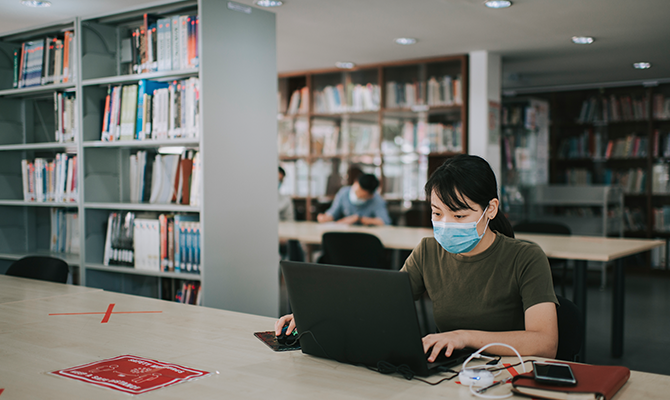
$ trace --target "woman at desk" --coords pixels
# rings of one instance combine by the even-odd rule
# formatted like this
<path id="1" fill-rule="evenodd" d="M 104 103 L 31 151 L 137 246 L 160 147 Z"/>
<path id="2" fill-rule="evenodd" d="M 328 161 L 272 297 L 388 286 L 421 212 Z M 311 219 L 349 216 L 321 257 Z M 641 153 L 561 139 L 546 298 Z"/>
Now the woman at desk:
<path id="1" fill-rule="evenodd" d="M 339 190 L 334 199 L 332 206 L 324 213 L 318 214 L 317 219 L 321 223 L 334 221 L 345 224 L 378 225 L 386 225 L 392 223 L 387 211 L 386 202 L 376 191 L 379 185 L 379 181 L 373 174 L 362 174 L 358 178 L 351 186 L 345 186 Z"/>
<path id="2" fill-rule="evenodd" d="M 427 197 L 431 203 L 434 236 L 423 239 L 407 259 L 401 271 L 409 273 L 413 294 L 417 300 L 426 292 L 433 302 L 434 319 L 440 333 L 427 335 L 422 340 L 429 362 L 433 362 L 441 351 L 450 356 L 453 350 L 467 347 L 478 348 L 490 343 L 501 342 L 513 346 L 521 354 L 552 358 L 556 355 L 558 336 L 556 307 L 558 303 L 554 292 L 549 264 L 544 252 L 537 245 L 516 240 L 509 222 L 499 211 L 496 178 L 488 163 L 479 156 L 459 155 L 448 160 L 431 175 L 425 187 Z M 286 323 L 290 333 L 296 326 L 290 314 L 279 319 L 275 325 L 278 334 Z M 514 355 L 507 347 L 491 347 L 488 351 L 504 355 Z"/>

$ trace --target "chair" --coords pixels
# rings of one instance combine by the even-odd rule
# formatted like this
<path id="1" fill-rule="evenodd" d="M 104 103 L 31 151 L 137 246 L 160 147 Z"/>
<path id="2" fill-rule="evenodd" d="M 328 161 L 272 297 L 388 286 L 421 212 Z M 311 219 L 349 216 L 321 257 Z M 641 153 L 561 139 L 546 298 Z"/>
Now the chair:
<path id="1" fill-rule="evenodd" d="M 524 221 L 517 224 L 513 227 L 514 232 L 525 233 L 534 233 L 560 235 L 571 235 L 571 229 L 566 225 L 561 223 L 536 221 Z M 567 279 L 567 263 L 565 260 L 561 260 L 549 258 L 550 266 L 554 269 L 561 267 L 562 268 L 561 279 L 561 294 L 564 298 L 566 296 L 565 289 L 565 283 Z"/>
<path id="2" fill-rule="evenodd" d="M 64 261 L 57 258 L 45 256 L 27 256 L 12 263 L 4 275 L 42 280 L 59 283 L 66 283 L 68 278 L 69 270 L 68 264 Z"/>
<path id="3" fill-rule="evenodd" d="M 371 234 L 356 232 L 327 232 L 322 235 L 322 246 L 323 254 L 318 261 L 320 263 L 347 266 L 372 268 L 383 269 L 389 269 L 390 265 L 385 261 L 385 249 L 379 238 Z"/>
<path id="4" fill-rule="evenodd" d="M 557 354 L 556 359 L 572 362 L 577 361 L 575 358 L 579 353 L 583 345 L 584 338 L 583 333 L 583 317 L 581 312 L 573 302 L 562 296 L 556 295 L 560 305 L 557 309 L 558 328 L 559 334 Z"/>

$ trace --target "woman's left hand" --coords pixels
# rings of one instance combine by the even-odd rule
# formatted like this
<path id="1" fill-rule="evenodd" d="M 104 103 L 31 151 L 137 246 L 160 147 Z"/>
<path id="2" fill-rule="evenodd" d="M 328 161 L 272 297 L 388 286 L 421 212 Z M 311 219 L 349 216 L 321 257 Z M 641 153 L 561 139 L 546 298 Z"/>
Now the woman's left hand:
<path id="1" fill-rule="evenodd" d="M 427 358 L 428 362 L 434 362 L 441 351 L 444 352 L 447 357 L 450 357 L 454 350 L 465 348 L 467 345 L 467 332 L 460 330 L 453 331 L 435 334 L 430 334 L 422 338 L 424 351 L 427 355 L 430 351 L 430 356 Z"/>

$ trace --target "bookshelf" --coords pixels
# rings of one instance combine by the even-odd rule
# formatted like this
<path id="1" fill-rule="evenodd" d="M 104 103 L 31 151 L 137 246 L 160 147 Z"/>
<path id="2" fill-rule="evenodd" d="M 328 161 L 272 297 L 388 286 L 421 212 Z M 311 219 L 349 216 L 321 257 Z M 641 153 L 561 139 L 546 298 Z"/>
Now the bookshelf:
<path id="1" fill-rule="evenodd" d="M 75 199 L 48 197 L 39 200 L 26 197 L 23 186 L 23 172 L 22 160 L 52 160 L 59 154 L 65 154 L 69 157 L 76 157 L 81 154 L 78 145 L 71 136 L 61 142 L 55 131 L 60 130 L 55 107 L 59 95 L 77 96 L 76 72 L 71 69 L 65 74 L 61 73 L 56 81 L 52 70 L 44 76 L 38 70 L 36 76 L 34 62 L 19 71 L 21 48 L 31 46 L 31 61 L 36 59 L 38 54 L 45 54 L 45 48 L 49 49 L 50 38 L 64 38 L 64 32 L 72 33 L 76 31 L 77 20 L 73 19 L 50 25 L 37 27 L 33 30 L 6 33 L 0 39 L 0 124 L 2 131 L 0 138 L 0 212 L 3 216 L 0 226 L 0 263 L 8 266 L 14 261 L 30 254 L 48 255 L 64 259 L 71 267 L 74 282 L 78 281 L 81 265 L 78 246 L 60 246 L 56 249 L 52 244 L 52 218 L 57 214 L 70 216 L 69 228 L 78 223 L 72 216 L 76 215 L 81 203 Z M 18 71 L 27 73 L 15 76 L 14 71 L 15 51 Z M 27 81 L 29 70 L 31 78 L 38 77 L 36 82 Z M 51 82 L 43 84 L 41 80 L 50 76 Z M 77 241 L 75 236 L 70 242 Z"/>
<path id="2" fill-rule="evenodd" d="M 115 291 L 171 300 L 183 281 L 200 283 L 203 305 L 270 316 L 278 312 L 277 264 L 276 177 L 276 62 L 274 14 L 232 2 L 211 0 L 168 1 L 132 8 L 10 34 L 0 39 L 0 50 L 8 54 L 0 63 L 11 60 L 10 53 L 20 43 L 71 29 L 76 39 L 76 76 L 68 83 L 12 89 L 12 65 L 0 64 L 0 123 L 7 132 L 0 139 L 0 208 L 6 216 L 0 224 L 0 259 L 13 260 L 24 254 L 49 252 L 49 209 L 56 207 L 78 212 L 79 254 L 58 254 L 75 267 L 74 283 Z M 126 266 L 104 265 L 108 218 L 111 212 L 132 212 L 137 217 L 155 219 L 161 214 L 193 216 L 200 221 L 199 237 L 200 273 L 149 271 Z M 165 137 L 158 134 L 156 119 L 148 119 L 154 126 L 145 130 L 154 137 L 138 141 L 142 124 L 133 125 L 131 140 L 103 141 L 103 131 L 111 113 L 104 108 L 113 88 L 141 85 L 141 81 L 158 82 L 183 97 L 169 97 L 180 102 L 181 120 L 170 121 Z M 184 154 L 181 150 L 190 150 L 200 158 L 200 191 L 192 185 L 191 202 L 136 200 L 133 157 L 144 151 L 150 160 L 157 154 Z M 77 177 L 79 196 L 76 202 L 28 202 L 23 199 L 21 159 L 54 156 L 57 152 L 78 156 Z M 158 30 L 161 18 L 185 17 L 176 21 L 193 27 L 184 33 L 185 59 L 178 63 L 168 63 L 167 51 L 156 42 L 158 71 L 155 64 L 134 68 L 140 48 L 132 45 L 135 32 L 154 20 Z M 76 99 L 78 131 L 72 143 L 54 142 L 54 92 L 74 92 Z M 187 124 L 189 112 L 195 115 L 191 125 Z M 152 109 L 163 105 L 151 99 Z M 123 126 L 123 104 L 118 112 Z M 193 80 L 193 93 L 185 86 Z M 185 100 L 192 93 L 197 102 Z"/>
<path id="3" fill-rule="evenodd" d="M 533 93 L 534 97 L 543 98 L 550 103 L 551 112 L 549 176 L 551 184 L 565 184 L 575 186 L 619 186 L 624 196 L 623 235 L 627 237 L 654 238 L 670 238 L 670 232 L 665 224 L 663 212 L 666 208 L 670 218 L 670 209 L 667 205 L 670 199 L 667 173 L 670 160 L 670 152 L 666 152 L 670 127 L 670 85 L 653 82 L 640 83 L 636 85 L 597 87 L 580 90 L 559 91 L 548 93 Z M 650 262 L 648 258 L 643 263 L 657 268 L 668 269 L 667 256 L 655 254 Z"/>
<path id="4" fill-rule="evenodd" d="M 461 153 L 467 153 L 468 55 L 452 56 L 359 66 L 349 70 L 335 69 L 279 74 L 278 151 L 281 165 L 288 173 L 282 189 L 285 193 L 293 196 L 298 218 L 314 220 L 317 213 L 325 210 L 339 188 L 350 183 L 352 176 L 352 167 L 377 175 L 381 182 L 381 193 L 398 216 L 396 223 L 406 224 L 405 214 L 412 209 L 425 214 L 423 187 L 430 173 L 449 157 Z M 430 221 L 423 215 L 415 219 L 412 224 L 422 225 Z"/>

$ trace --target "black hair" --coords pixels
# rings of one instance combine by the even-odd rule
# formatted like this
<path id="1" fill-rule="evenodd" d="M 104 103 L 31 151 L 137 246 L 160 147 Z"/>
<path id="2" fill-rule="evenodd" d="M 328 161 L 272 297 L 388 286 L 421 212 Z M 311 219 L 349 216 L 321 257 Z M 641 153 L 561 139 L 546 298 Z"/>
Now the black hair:
<path id="1" fill-rule="evenodd" d="M 374 174 L 361 174 L 358 178 L 358 182 L 361 188 L 366 191 L 372 194 L 379 186 L 379 181 Z"/>
<path id="2" fill-rule="evenodd" d="M 278 168 L 278 173 L 283 174 L 281 175 L 285 177 L 286 175 L 285 171 L 280 165 Z"/>
<path id="3" fill-rule="evenodd" d="M 487 161 L 479 156 L 460 154 L 445 161 L 430 177 L 425 186 L 426 198 L 430 201 L 433 191 L 447 207 L 453 211 L 473 208 L 464 200 L 464 197 L 478 204 L 482 209 L 486 208 L 492 199 L 498 199 L 496 178 L 494 173 Z M 490 221 L 489 225 L 491 229 L 513 238 L 514 234 L 511 224 L 503 214 L 499 206 L 498 211 L 494 219 Z"/>

